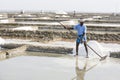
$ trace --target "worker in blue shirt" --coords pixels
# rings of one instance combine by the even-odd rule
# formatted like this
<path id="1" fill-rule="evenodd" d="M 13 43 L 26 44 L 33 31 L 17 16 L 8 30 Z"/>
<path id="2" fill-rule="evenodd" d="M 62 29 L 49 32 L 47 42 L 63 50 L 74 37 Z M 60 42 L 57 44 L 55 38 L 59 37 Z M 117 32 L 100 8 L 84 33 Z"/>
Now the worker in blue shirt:
<path id="1" fill-rule="evenodd" d="M 85 20 L 81 19 L 77 21 L 80 23 L 76 25 L 72 28 L 66 26 L 59 22 L 63 27 L 64 25 L 64 28 L 69 30 L 72 29 L 76 30 L 77 32 L 76 46 L 76 55 L 78 55 L 78 48 L 80 43 L 84 43 L 85 48 L 86 52 L 86 58 L 88 58 L 88 52 L 87 45 L 86 40 L 87 42 L 86 35 L 87 28 L 84 24 L 84 21 Z"/>
<path id="2" fill-rule="evenodd" d="M 76 55 L 78 55 L 78 50 L 80 42 L 82 44 L 83 42 L 85 47 L 86 53 L 86 58 L 88 58 L 88 51 L 86 41 L 87 41 L 86 34 L 87 28 L 84 24 L 85 21 L 82 19 L 78 20 L 79 23 L 72 28 L 73 29 L 77 31 L 77 35 L 76 44 Z M 66 27 L 68 29 L 72 29 L 67 27 Z"/>
<path id="3" fill-rule="evenodd" d="M 74 26 L 74 30 L 78 31 L 77 32 L 77 36 L 76 45 L 76 55 L 78 55 L 78 48 L 80 43 L 84 43 L 85 48 L 86 52 L 86 58 L 88 58 L 88 51 L 86 43 L 87 38 L 86 40 L 86 32 L 87 28 L 84 24 L 84 20 L 81 19 L 77 21 L 80 23 Z"/>

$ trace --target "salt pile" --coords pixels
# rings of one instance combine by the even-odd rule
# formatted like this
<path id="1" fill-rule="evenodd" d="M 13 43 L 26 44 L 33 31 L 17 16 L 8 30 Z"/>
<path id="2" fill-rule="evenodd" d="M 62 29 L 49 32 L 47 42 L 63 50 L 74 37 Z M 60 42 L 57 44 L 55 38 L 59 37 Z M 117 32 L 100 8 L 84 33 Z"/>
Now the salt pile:
<path id="1" fill-rule="evenodd" d="M 0 23 L 9 23 L 9 20 L 5 19 L 7 20 L 0 20 Z"/>
<path id="2" fill-rule="evenodd" d="M 4 39 L 0 37 L 0 45 L 5 43 L 5 40 Z"/>
<path id="3" fill-rule="evenodd" d="M 62 24 L 67 25 L 75 25 L 75 22 L 72 20 L 68 21 L 63 21 Z"/>
<path id="4" fill-rule="evenodd" d="M 0 37 L 0 45 L 5 44 L 3 43 L 5 43 L 5 40 Z M 1 50 L 1 46 L 0 47 L 0 51 Z"/>
<path id="5" fill-rule="evenodd" d="M 13 28 L 13 30 L 27 30 L 25 31 L 29 30 L 32 31 L 33 30 L 37 30 L 37 29 L 30 26 L 25 26 L 21 27 Z"/>
<path id="6" fill-rule="evenodd" d="M 101 43 L 104 48 L 104 49 L 107 53 L 114 52 L 120 52 L 120 44 L 114 43 L 115 44 L 111 43 L 105 43 L 107 44 Z"/>

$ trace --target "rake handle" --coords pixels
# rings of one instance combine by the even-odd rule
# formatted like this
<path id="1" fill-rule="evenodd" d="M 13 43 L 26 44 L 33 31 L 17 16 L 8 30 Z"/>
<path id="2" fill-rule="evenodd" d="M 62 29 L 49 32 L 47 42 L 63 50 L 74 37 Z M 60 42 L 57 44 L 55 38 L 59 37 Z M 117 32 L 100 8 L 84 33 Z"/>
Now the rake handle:
<path id="1" fill-rule="evenodd" d="M 88 47 L 95 53 L 100 57 L 102 58 L 102 56 L 97 53 L 94 49 L 87 44 Z"/>
<path id="2" fill-rule="evenodd" d="M 57 23 L 60 23 L 66 30 L 66 26 L 64 25 L 60 22 Z"/>

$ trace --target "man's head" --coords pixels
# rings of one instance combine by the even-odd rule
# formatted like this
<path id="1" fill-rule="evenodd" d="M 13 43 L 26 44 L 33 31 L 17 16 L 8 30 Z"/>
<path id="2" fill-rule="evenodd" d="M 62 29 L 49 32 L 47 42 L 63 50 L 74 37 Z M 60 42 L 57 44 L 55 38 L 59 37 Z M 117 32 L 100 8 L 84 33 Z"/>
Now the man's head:
<path id="1" fill-rule="evenodd" d="M 81 19 L 77 21 L 79 22 L 81 26 L 84 24 L 85 20 Z"/>

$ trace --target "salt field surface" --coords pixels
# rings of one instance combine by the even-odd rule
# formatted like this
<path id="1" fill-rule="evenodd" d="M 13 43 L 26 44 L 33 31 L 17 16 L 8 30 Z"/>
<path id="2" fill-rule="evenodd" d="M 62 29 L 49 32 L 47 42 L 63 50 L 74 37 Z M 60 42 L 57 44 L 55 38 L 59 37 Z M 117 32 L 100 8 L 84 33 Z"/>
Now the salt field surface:
<path id="1" fill-rule="evenodd" d="M 0 44 L 4 44 L 5 42 L 5 40 L 4 39 L 0 37 Z"/>
<path id="2" fill-rule="evenodd" d="M 33 42 L 31 40 L 27 40 L 13 39 L 5 39 L 5 43 L 7 44 L 11 43 L 18 44 L 26 44 L 38 46 L 42 46 L 55 47 L 60 47 L 73 48 L 73 55 L 77 54 L 75 52 L 75 48 L 76 42 L 75 41 L 73 42 L 60 41 L 56 41 L 48 43 Z M 100 43 L 96 41 L 92 40 L 90 41 L 88 41 L 87 44 L 92 47 L 95 51 L 104 56 L 104 55 L 108 55 L 109 57 L 109 53 L 112 52 L 120 52 L 120 44 L 114 43 Z M 80 44 L 79 49 L 79 55 L 81 56 L 85 56 L 86 54 L 85 49 L 83 44 Z M 98 57 L 93 51 L 88 48 L 89 56 L 92 57 Z"/>
<path id="3" fill-rule="evenodd" d="M 2 61 L 0 61 L 0 80 L 119 80 L 120 78 L 119 73 L 120 75 L 120 59 L 108 59 L 101 62 L 96 59 L 88 59 L 81 57 L 55 57 L 37 56 L 19 56 L 21 57 L 17 57 L 9 59 Z"/>
<path id="4" fill-rule="evenodd" d="M 98 26 L 111 27 L 120 27 L 120 24 L 110 23 L 101 23 L 103 24 L 99 23 L 101 24 L 97 23 L 92 24 L 94 23 L 86 23 L 87 26 Z"/>
<path id="5" fill-rule="evenodd" d="M 27 30 L 25 31 L 30 30 L 28 31 L 38 30 L 36 29 L 31 26 L 23 26 L 21 27 L 14 28 L 11 30 Z"/>
<path id="6" fill-rule="evenodd" d="M 43 10 L 39 11 L 31 11 L 24 10 L 12 12 L 6 12 L 2 11 L 0 14 L 0 26 L 1 24 L 0 33 L 1 37 L 0 38 L 0 80 L 120 80 L 120 42 L 119 44 L 120 39 L 119 35 L 120 31 L 120 22 L 119 24 L 120 19 L 120 15 L 117 13 L 86 13 L 88 12 L 82 13 L 77 11 L 67 12 L 62 11 L 52 12 L 53 11 L 48 12 L 44 11 L 44 7 Z M 87 40 L 88 56 L 86 59 L 86 52 L 84 44 L 79 43 L 78 51 L 78 55 L 76 55 L 76 42 L 75 37 L 77 37 L 76 32 L 72 32 L 71 33 L 72 29 L 66 30 L 70 28 L 79 23 L 81 23 L 81 19 L 85 21 L 85 25 L 89 28 L 88 29 L 87 35 L 88 34 Z"/>
<path id="7" fill-rule="evenodd" d="M 97 23 L 85 23 L 86 26 L 98 26 L 111 27 L 120 27 L 120 24 L 110 23 L 99 23 L 101 24 Z M 61 25 L 57 22 L 32 22 L 26 21 L 28 22 L 18 22 L 16 23 L 28 24 L 32 24 L 30 23 L 35 24 L 49 25 Z M 67 25 L 76 25 L 77 23 L 78 22 L 70 21 L 63 21 L 62 24 Z"/>
<path id="8" fill-rule="evenodd" d="M 49 25 L 59 25 L 59 23 L 57 22 L 18 22 L 16 23 L 28 24 L 36 24 Z"/>

